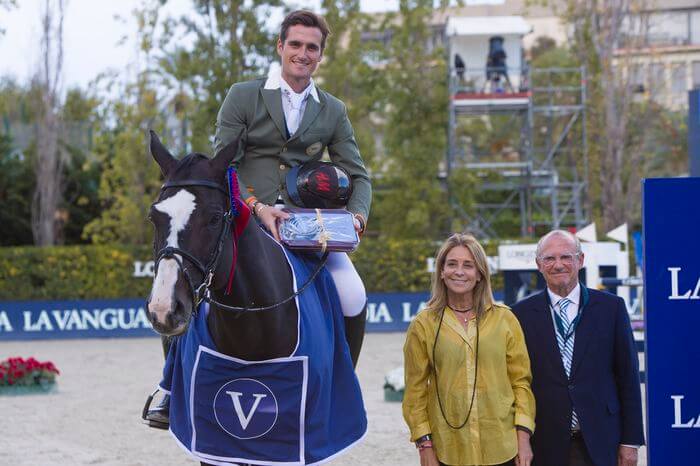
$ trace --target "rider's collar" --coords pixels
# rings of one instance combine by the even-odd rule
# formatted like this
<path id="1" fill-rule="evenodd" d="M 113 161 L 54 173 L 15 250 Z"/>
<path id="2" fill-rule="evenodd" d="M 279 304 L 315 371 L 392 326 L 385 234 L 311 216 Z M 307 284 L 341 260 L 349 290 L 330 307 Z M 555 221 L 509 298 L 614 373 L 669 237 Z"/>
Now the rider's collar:
<path id="1" fill-rule="evenodd" d="M 282 84 L 283 79 L 281 76 L 281 70 L 278 66 L 276 69 L 271 69 L 268 75 L 268 77 L 265 83 L 264 88 L 269 90 L 280 89 Z M 313 78 L 311 78 L 309 86 L 310 88 L 308 92 L 314 99 L 318 103 L 320 103 L 320 99 Z M 284 87 L 289 87 L 291 90 L 291 87 L 285 82 L 286 86 Z"/>

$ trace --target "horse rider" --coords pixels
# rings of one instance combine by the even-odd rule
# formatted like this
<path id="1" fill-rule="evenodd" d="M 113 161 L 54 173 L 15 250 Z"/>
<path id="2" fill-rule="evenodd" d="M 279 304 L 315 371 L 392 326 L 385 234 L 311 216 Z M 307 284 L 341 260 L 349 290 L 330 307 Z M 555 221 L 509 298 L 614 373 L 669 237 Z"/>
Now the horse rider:
<path id="1" fill-rule="evenodd" d="M 277 52 L 281 60 L 281 68 L 270 72 L 269 77 L 234 84 L 230 89 L 217 116 L 214 150 L 215 155 L 233 140 L 240 139 L 239 151 L 232 163 L 237 170 L 242 197 L 258 220 L 278 241 L 277 220 L 289 217 L 275 204 L 301 208 L 298 196 L 290 196 L 287 187 L 287 175 L 290 169 L 306 164 L 320 160 L 326 149 L 332 162 L 350 177 L 353 187 L 346 208 L 354 217 L 355 229 L 360 235 L 365 231 L 371 203 L 371 183 L 359 151 L 345 105 L 342 101 L 317 87 L 312 77 L 322 59 L 330 30 L 324 18 L 309 11 L 300 10 L 289 13 L 282 23 L 277 43 Z M 367 295 L 363 284 L 346 252 L 330 252 L 326 266 L 336 284 L 345 322 L 345 334 L 354 366 L 358 359 L 365 331 Z M 167 421 L 168 405 L 166 400 L 147 415 Z"/>

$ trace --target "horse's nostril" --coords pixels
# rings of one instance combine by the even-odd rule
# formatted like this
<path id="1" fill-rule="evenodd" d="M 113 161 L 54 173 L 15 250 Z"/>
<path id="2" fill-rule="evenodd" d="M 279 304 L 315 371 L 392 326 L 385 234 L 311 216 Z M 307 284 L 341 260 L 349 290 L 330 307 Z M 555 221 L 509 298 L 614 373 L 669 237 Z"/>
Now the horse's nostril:
<path id="1" fill-rule="evenodd" d="M 171 320 L 170 323 L 175 324 L 174 320 L 176 316 L 180 319 L 178 320 L 184 320 L 185 316 L 185 307 L 182 302 L 178 299 L 176 299 L 176 303 L 174 312 L 171 314 L 169 316 Z"/>

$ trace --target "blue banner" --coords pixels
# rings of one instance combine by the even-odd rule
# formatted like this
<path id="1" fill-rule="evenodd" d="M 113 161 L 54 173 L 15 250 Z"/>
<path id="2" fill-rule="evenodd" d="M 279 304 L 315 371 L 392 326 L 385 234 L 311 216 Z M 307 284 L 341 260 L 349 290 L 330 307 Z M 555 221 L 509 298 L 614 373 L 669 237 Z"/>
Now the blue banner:
<path id="1" fill-rule="evenodd" d="M 46 339 L 134 337 L 156 336 L 147 318 L 144 299 L 114 299 L 109 300 L 37 301 L 16 301 L 0 302 L 0 341 Z M 368 295 L 367 332 L 405 331 L 412 319 L 423 306 L 428 297 L 428 293 L 376 293 Z"/>
<path id="2" fill-rule="evenodd" d="M 644 281 L 646 321 L 647 422 L 649 465 L 677 466 L 690 464 L 697 455 L 697 446 L 700 442 L 700 372 L 697 365 L 700 360 L 700 346 L 697 342 L 697 335 L 700 328 L 700 249 L 697 244 L 700 227 L 700 178 L 678 179 L 646 179 L 643 186 Z"/>

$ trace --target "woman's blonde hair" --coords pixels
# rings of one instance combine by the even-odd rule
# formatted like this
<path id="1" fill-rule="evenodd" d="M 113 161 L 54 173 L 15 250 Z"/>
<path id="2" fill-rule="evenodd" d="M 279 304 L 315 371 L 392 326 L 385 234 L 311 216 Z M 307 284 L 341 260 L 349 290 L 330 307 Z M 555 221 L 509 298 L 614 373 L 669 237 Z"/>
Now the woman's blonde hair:
<path id="1" fill-rule="evenodd" d="M 441 277 L 441 273 L 444 267 L 448 253 L 455 247 L 462 246 L 466 248 L 471 252 L 480 275 L 480 279 L 473 290 L 473 307 L 479 320 L 485 311 L 493 305 L 493 298 L 486 252 L 473 235 L 454 233 L 444 242 L 438 251 L 435 262 L 435 266 L 432 277 L 431 296 L 425 307 L 430 311 L 442 311 L 447 304 L 447 288 Z"/>

